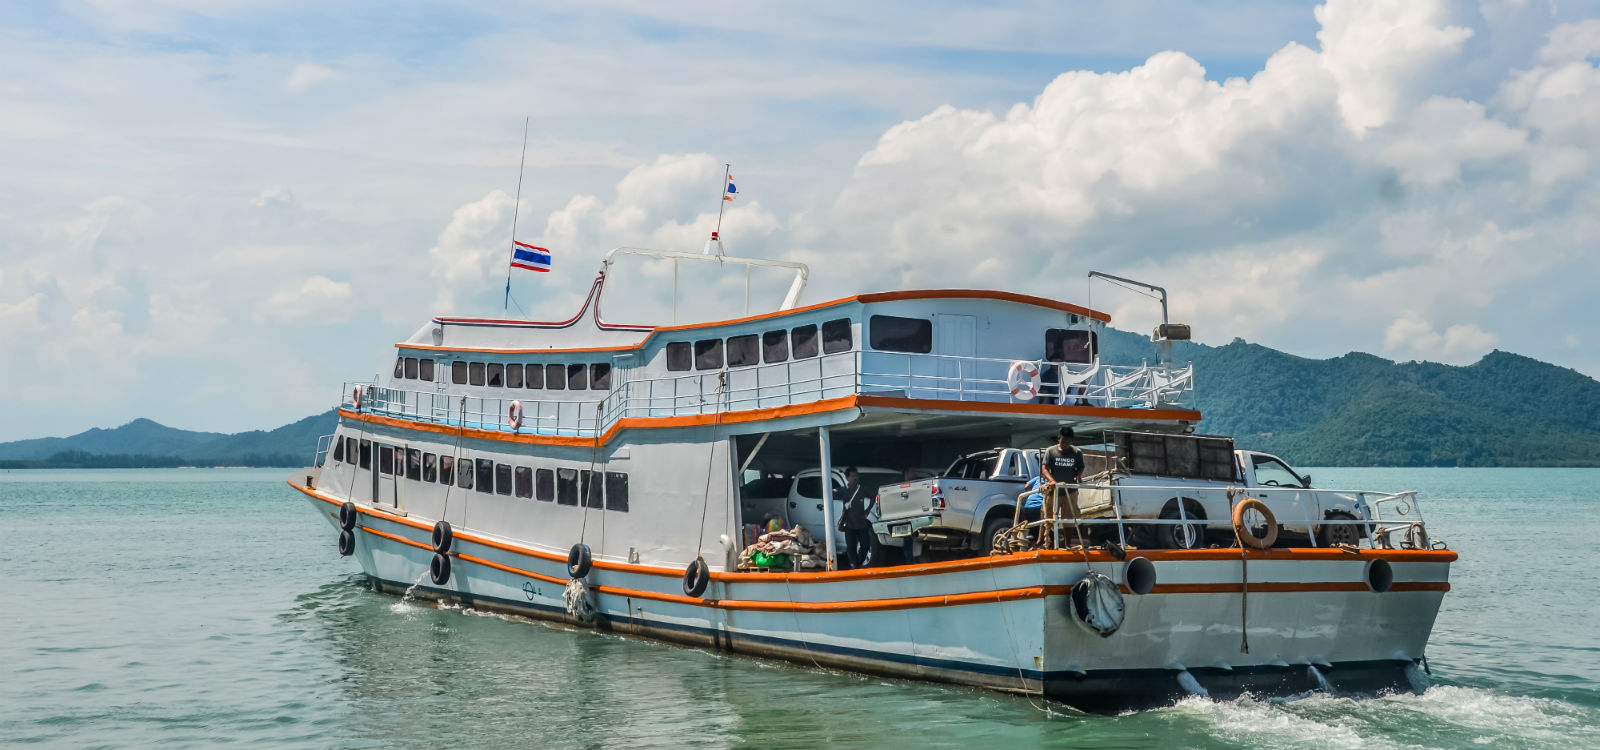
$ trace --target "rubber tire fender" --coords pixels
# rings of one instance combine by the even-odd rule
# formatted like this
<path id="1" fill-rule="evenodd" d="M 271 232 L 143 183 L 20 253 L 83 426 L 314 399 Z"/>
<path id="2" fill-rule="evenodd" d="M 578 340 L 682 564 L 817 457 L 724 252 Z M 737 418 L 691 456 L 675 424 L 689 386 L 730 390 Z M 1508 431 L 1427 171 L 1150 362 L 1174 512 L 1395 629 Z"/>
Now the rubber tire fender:
<path id="1" fill-rule="evenodd" d="M 344 529 L 339 532 L 337 545 L 340 556 L 351 556 L 355 550 L 355 538 L 352 531 L 348 529 Z"/>
<path id="2" fill-rule="evenodd" d="M 358 519 L 359 512 L 355 503 L 348 500 L 341 504 L 338 517 L 340 528 L 345 531 L 352 531 Z"/>
<path id="3" fill-rule="evenodd" d="M 1246 497 L 1233 508 L 1232 515 L 1232 522 L 1235 532 L 1242 544 L 1258 550 L 1270 549 L 1278 539 L 1278 526 L 1274 515 L 1265 503 L 1259 499 Z M 1244 522 L 1244 513 L 1252 508 L 1263 516 L 1267 529 L 1265 537 L 1256 537 Z"/>
<path id="4" fill-rule="evenodd" d="M 688 597 L 700 598 L 705 592 L 710 582 L 710 574 L 709 567 L 703 557 L 698 557 L 686 568 L 683 583 L 683 591 Z"/>
<path id="5" fill-rule="evenodd" d="M 449 581 L 451 574 L 451 559 L 448 555 L 436 552 L 430 561 L 429 570 L 430 579 L 437 585 L 445 585 Z"/>
<path id="6" fill-rule="evenodd" d="M 453 545 L 453 531 L 451 525 L 446 521 L 439 521 L 433 527 L 431 539 L 433 549 L 436 553 L 449 554 Z"/>
<path id="7" fill-rule="evenodd" d="M 570 578 L 577 579 L 585 578 L 592 568 L 592 554 L 590 548 L 585 544 L 580 543 L 574 545 L 569 552 L 567 560 L 567 568 Z"/>

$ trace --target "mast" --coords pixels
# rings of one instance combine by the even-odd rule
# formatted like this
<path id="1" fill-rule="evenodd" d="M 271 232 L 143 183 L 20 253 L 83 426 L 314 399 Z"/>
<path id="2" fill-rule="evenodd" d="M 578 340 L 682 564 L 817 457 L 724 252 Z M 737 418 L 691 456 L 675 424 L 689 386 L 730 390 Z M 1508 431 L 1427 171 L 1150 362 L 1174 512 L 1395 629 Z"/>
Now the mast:
<path id="1" fill-rule="evenodd" d="M 524 171 L 527 137 L 530 117 L 525 117 L 524 136 L 519 164 L 519 173 L 514 207 L 513 224 L 511 238 L 513 243 L 511 251 L 514 259 L 516 244 L 517 228 L 520 206 L 520 189 L 522 184 Z M 509 306 L 509 295 L 511 280 L 511 266 L 508 260 L 504 300 L 503 305 L 503 314 L 507 314 Z"/>

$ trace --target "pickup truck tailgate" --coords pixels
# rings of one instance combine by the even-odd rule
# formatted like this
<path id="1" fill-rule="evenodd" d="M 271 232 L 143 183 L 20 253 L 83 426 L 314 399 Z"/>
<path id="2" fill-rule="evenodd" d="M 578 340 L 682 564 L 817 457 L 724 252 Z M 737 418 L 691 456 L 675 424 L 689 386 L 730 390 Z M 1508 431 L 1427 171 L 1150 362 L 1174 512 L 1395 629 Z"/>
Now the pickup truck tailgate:
<path id="1" fill-rule="evenodd" d="M 880 487 L 878 497 L 880 522 L 924 516 L 935 510 L 933 500 L 940 479 L 935 478 L 906 483 L 884 485 Z"/>

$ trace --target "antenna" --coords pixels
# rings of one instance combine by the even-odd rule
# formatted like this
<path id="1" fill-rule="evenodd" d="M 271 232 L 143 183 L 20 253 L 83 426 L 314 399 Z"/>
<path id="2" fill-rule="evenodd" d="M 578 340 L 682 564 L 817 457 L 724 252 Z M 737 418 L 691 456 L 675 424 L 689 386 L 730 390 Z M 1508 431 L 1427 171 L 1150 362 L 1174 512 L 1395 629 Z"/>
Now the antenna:
<path id="1" fill-rule="evenodd" d="M 522 183 L 525 164 L 525 159 L 528 128 L 530 117 L 525 117 L 524 136 L 519 164 L 519 173 L 514 207 L 513 224 L 511 238 L 513 243 L 512 248 L 513 258 L 515 252 L 517 232 L 517 225 L 520 207 L 520 190 Z M 505 300 L 503 304 L 503 315 L 509 309 L 509 296 L 511 280 L 511 267 L 508 261 L 505 291 Z"/>

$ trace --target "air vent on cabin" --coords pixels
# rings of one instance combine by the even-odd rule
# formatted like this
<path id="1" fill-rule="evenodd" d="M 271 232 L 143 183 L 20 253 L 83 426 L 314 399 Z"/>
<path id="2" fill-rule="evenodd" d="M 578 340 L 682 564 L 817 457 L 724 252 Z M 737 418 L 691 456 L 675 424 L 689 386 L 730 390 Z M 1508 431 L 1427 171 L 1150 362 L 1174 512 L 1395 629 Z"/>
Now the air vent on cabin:
<path id="1" fill-rule="evenodd" d="M 442 327 L 436 327 L 432 329 L 432 336 L 434 346 L 439 346 L 443 344 L 444 331 Z"/>

